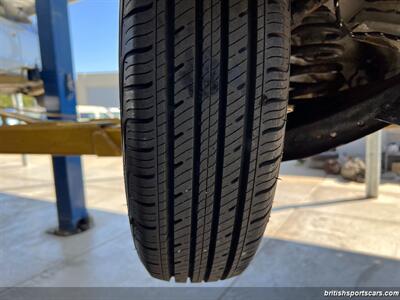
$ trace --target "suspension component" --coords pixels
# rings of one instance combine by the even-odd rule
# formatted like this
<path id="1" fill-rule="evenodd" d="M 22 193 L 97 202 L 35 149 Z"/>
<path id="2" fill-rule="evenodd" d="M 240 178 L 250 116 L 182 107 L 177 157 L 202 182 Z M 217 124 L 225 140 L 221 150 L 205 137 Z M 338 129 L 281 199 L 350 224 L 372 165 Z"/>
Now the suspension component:
<path id="1" fill-rule="evenodd" d="M 302 23 L 292 30 L 291 78 L 291 86 L 290 97 L 291 101 L 301 99 L 305 99 L 321 97 L 340 90 L 346 86 L 346 80 L 343 74 L 343 64 L 341 60 L 345 51 L 344 47 L 341 43 L 342 39 L 346 36 L 346 32 L 338 23 L 336 16 L 326 6 L 322 6 L 310 15 L 303 19 Z"/>
<path id="2" fill-rule="evenodd" d="M 354 39 L 377 46 L 391 48 L 400 51 L 400 0 L 388 0 L 384 1 L 367 1 L 354 17 L 349 20 L 348 25 L 352 33 Z"/>
<path id="3" fill-rule="evenodd" d="M 292 14 L 292 28 L 294 28 L 298 26 L 302 22 L 303 18 L 315 11 L 325 3 L 329 1 L 327 0 L 296 0 L 292 0 L 291 4 Z"/>

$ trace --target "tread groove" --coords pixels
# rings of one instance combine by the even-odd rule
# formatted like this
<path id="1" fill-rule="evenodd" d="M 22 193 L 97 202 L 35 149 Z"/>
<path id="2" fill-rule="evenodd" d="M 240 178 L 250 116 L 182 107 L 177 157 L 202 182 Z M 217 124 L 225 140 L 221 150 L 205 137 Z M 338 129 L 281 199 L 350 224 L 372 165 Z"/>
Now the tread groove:
<path id="1" fill-rule="evenodd" d="M 202 47 L 203 39 L 203 0 L 195 0 L 195 59 L 194 74 L 195 78 L 194 105 L 194 119 L 193 142 L 193 165 L 192 188 L 191 226 L 191 230 L 189 262 L 189 267 L 188 276 L 193 280 L 194 269 L 196 253 L 197 220 L 199 195 L 200 165 L 200 155 L 201 133 L 201 124 L 202 120 L 201 115 L 202 84 L 201 82 L 202 78 L 203 58 L 203 45 Z"/>
<path id="2" fill-rule="evenodd" d="M 208 281 L 211 273 L 215 252 L 217 238 L 221 199 L 222 189 L 223 165 L 224 156 L 225 138 L 226 112 L 227 95 L 228 69 L 229 37 L 229 0 L 221 0 L 220 10 L 221 14 L 220 17 L 221 21 L 220 28 L 220 40 L 221 46 L 220 55 L 221 59 L 220 66 L 220 72 L 218 114 L 217 153 L 215 179 L 214 197 L 213 206 L 214 204 L 210 237 L 210 242 L 208 252 L 208 257 L 206 269 L 204 277 L 204 281 Z"/>
<path id="3" fill-rule="evenodd" d="M 248 28 L 247 63 L 247 73 L 246 96 L 244 119 L 244 130 L 242 146 L 241 161 L 239 180 L 239 184 L 237 200 L 237 205 L 230 248 L 226 265 L 221 279 L 227 278 L 231 270 L 236 254 L 238 246 L 243 218 L 246 199 L 250 162 L 252 139 L 255 99 L 257 54 L 257 11 L 258 5 L 257 0 L 252 1 L 248 1 L 248 11 L 247 15 L 248 19 Z"/>
<path id="4" fill-rule="evenodd" d="M 174 247 L 174 146 L 174 115 L 175 73 L 174 71 L 175 65 L 174 61 L 175 51 L 174 45 L 175 41 L 175 30 L 174 26 L 175 14 L 175 0 L 165 0 L 166 12 L 165 10 L 166 49 L 165 53 L 167 66 L 167 86 L 166 90 L 167 96 L 166 106 L 167 124 L 167 149 L 166 153 L 167 169 L 167 198 L 168 224 L 167 222 L 168 230 L 168 263 L 170 276 L 175 276 Z"/>

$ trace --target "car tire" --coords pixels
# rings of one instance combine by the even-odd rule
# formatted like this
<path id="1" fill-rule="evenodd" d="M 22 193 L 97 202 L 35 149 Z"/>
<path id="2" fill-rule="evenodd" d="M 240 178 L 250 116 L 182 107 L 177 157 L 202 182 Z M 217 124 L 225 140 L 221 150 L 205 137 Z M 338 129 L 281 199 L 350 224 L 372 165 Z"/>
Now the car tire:
<path id="1" fill-rule="evenodd" d="M 149 273 L 154 277 L 164 280 L 174 277 L 177 282 L 207 282 L 233 277 L 244 271 L 253 257 L 262 238 L 270 215 L 283 147 L 288 98 L 290 37 L 290 13 L 288 0 L 203 0 L 190 1 L 178 0 L 122 0 L 120 16 L 120 75 L 122 127 L 125 177 L 129 218 L 137 253 Z"/>

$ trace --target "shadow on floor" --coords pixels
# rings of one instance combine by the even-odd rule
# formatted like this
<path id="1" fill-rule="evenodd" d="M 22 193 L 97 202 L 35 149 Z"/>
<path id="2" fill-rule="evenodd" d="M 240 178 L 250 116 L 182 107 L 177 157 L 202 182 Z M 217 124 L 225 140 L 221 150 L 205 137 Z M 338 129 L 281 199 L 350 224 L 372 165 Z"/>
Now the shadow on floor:
<path id="1" fill-rule="evenodd" d="M 237 279 L 234 286 L 256 286 L 261 287 L 265 286 L 280 287 L 284 286 L 297 287 L 313 287 L 326 286 L 337 287 L 376 286 L 397 286 L 400 281 L 400 261 L 394 259 L 324 247 L 317 245 L 313 245 L 300 242 L 296 242 L 273 238 L 266 238 L 265 243 L 259 251 L 256 257 L 244 274 Z"/>
<path id="2" fill-rule="evenodd" d="M 5 287 L 25 286 L 32 287 L 146 287 L 218 287 L 219 295 L 226 299 L 232 298 L 230 293 L 246 292 L 246 289 L 231 289 L 235 287 L 303 287 L 322 286 L 326 287 L 381 286 L 396 286 L 400 281 L 400 261 L 395 259 L 328 248 L 318 245 L 318 237 L 315 237 L 315 245 L 278 239 L 273 236 L 265 237 L 261 247 L 251 265 L 241 276 L 226 281 L 207 284 L 180 284 L 164 282 L 151 278 L 141 264 L 133 246 L 127 218 L 124 214 L 113 213 L 95 209 L 89 211 L 96 225 L 88 231 L 78 235 L 64 238 L 46 234 L 47 230 L 56 224 L 56 212 L 54 203 L 0 193 L 0 265 L 2 270 L 0 274 L 0 286 Z M 244 294 L 234 299 L 248 299 Z M 166 293 L 159 290 L 160 298 Z M 381 238 L 377 236 L 376 243 Z"/>
<path id="3" fill-rule="evenodd" d="M 288 205 L 277 206 L 273 207 L 272 211 L 279 211 L 291 209 L 298 209 L 302 208 L 319 207 L 332 205 L 339 204 L 343 204 L 355 202 L 366 201 L 371 200 L 365 197 L 354 197 L 356 198 L 344 199 L 327 200 L 325 201 L 315 202 L 298 204 Z"/>

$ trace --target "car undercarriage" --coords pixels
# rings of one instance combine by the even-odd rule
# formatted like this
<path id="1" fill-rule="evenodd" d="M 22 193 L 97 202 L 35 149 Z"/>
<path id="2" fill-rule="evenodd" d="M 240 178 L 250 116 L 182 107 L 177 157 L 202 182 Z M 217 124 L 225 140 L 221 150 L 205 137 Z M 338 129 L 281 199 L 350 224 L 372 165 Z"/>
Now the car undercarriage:
<path id="1" fill-rule="evenodd" d="M 288 160 L 310 156 L 359 138 L 386 126 L 390 123 L 398 123 L 400 114 L 398 108 L 400 104 L 400 1 L 311 1 L 292 1 L 292 34 L 290 94 L 289 102 L 292 112 L 288 114 L 288 122 L 285 143 L 284 160 Z"/>

